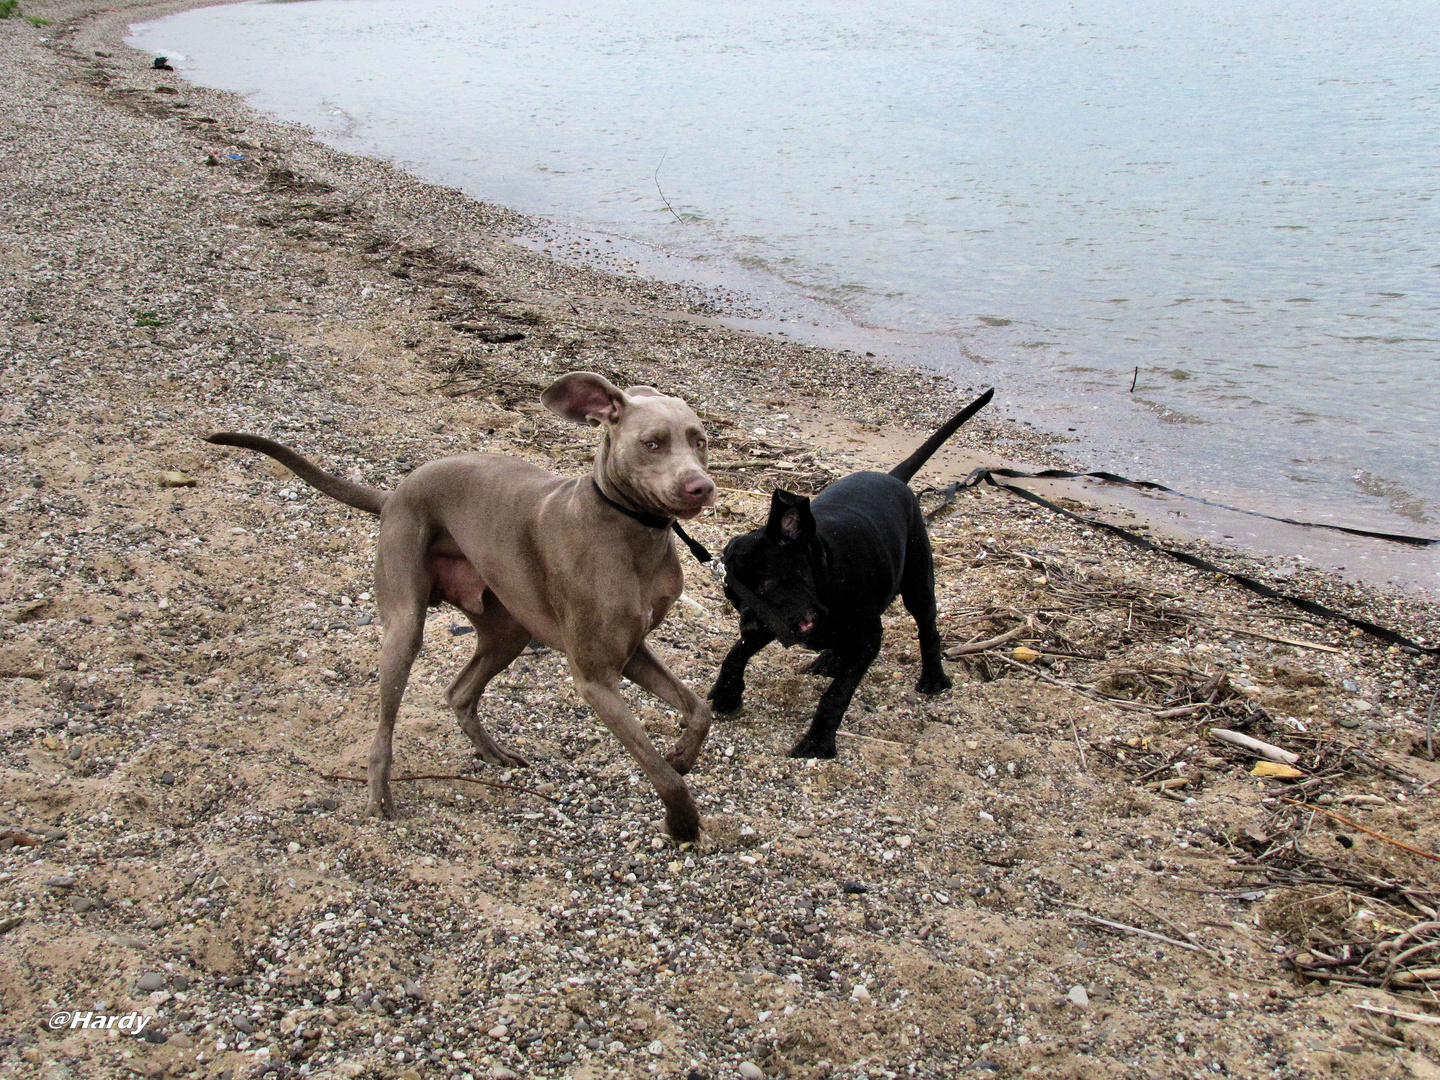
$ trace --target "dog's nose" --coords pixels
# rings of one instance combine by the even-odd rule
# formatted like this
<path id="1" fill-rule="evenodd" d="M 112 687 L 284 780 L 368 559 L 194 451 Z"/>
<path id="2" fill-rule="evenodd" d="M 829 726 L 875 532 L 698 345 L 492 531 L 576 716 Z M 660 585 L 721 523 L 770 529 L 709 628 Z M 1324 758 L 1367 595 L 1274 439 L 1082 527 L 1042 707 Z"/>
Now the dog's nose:
<path id="1" fill-rule="evenodd" d="M 690 479 L 685 486 L 685 494 L 697 503 L 707 503 L 715 496 L 716 486 L 708 476 L 701 475 Z"/>

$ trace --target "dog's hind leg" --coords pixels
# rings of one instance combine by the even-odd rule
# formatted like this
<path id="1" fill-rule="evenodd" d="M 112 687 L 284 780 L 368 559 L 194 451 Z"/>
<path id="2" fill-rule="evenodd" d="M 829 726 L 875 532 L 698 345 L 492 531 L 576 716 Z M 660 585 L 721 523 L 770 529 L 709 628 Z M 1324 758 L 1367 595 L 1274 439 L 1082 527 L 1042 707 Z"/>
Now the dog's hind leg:
<path id="1" fill-rule="evenodd" d="M 477 639 L 475 654 L 452 682 L 446 692 L 447 703 L 453 711 L 462 730 L 472 743 L 480 757 L 490 764 L 505 767 L 524 767 L 530 763 L 495 740 L 477 717 L 477 704 L 490 680 L 508 666 L 524 650 L 530 639 L 530 632 L 522 627 L 491 592 L 484 595 L 482 611 L 465 611 L 476 631 Z"/>
<path id="2" fill-rule="evenodd" d="M 854 635 L 844 648 L 835 650 L 834 659 L 841 671 L 822 695 L 810 728 L 789 755 L 798 758 L 834 758 L 837 752 L 835 740 L 837 731 L 859 684 L 879 653 L 883 634 L 881 619 L 877 616 L 854 630 Z"/>
<path id="3" fill-rule="evenodd" d="M 684 775 L 691 770 L 708 733 L 712 720 L 709 707 L 668 669 L 643 640 L 622 673 L 630 680 L 680 711 L 681 737 L 674 749 L 664 757 L 679 774 Z"/>
<path id="4" fill-rule="evenodd" d="M 715 682 L 707 695 L 716 711 L 722 713 L 734 712 L 741 707 L 745 687 L 744 674 L 750 659 L 774 639 L 774 635 L 756 620 L 752 623 L 742 615 L 740 638 L 730 650 L 724 660 Z"/>
<path id="5" fill-rule="evenodd" d="M 377 554 L 376 581 L 377 604 L 384 628 L 379 669 L 379 719 L 369 755 L 367 775 L 369 791 L 367 813 L 389 819 L 395 816 L 389 781 L 391 772 L 393 732 L 400 705 L 414 661 L 421 647 L 427 604 L 434 580 L 423 563 L 403 557 L 387 560 Z M 382 550 L 409 551 L 424 550 L 424 538 L 419 531 L 402 525 L 387 531 L 382 527 Z"/>
<path id="6" fill-rule="evenodd" d="M 921 657 L 921 672 L 915 689 L 922 694 L 936 694 L 952 687 L 952 682 L 945 672 L 941 660 L 941 642 L 937 626 L 937 609 L 934 586 L 933 555 L 922 521 L 907 543 L 906 559 L 901 582 L 901 595 L 904 604 L 916 623 Z"/>
<path id="7" fill-rule="evenodd" d="M 825 649 L 804 669 L 804 673 L 819 677 L 835 678 L 843 672 L 843 665 L 837 653 L 832 649 Z"/>

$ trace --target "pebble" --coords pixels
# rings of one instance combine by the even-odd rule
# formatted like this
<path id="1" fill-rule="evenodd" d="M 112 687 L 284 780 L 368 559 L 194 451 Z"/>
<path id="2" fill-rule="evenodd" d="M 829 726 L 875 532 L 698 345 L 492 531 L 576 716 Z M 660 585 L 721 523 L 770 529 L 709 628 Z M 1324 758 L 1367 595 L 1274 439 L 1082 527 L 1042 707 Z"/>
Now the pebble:
<path id="1" fill-rule="evenodd" d="M 231 1019 L 231 1025 L 238 1031 L 248 1035 L 254 1033 L 254 1028 L 250 1019 L 242 1014 L 236 1014 Z"/>
<path id="2" fill-rule="evenodd" d="M 45 880 L 44 884 L 49 887 L 60 889 L 67 889 L 71 888 L 75 885 L 76 880 L 73 876 L 65 875 L 59 875 Z"/>
<path id="3" fill-rule="evenodd" d="M 77 913 L 85 913 L 94 909 L 98 906 L 96 901 L 90 898 L 81 896 L 72 897 L 71 904 L 72 909 Z"/>
<path id="4" fill-rule="evenodd" d="M 165 987 L 165 977 L 157 972 L 148 972 L 141 975 L 136 983 L 137 990 L 148 992 L 160 990 Z"/>
<path id="5" fill-rule="evenodd" d="M 1084 987 L 1080 985 L 1076 985 L 1071 987 L 1066 996 L 1070 1002 L 1081 1007 L 1085 1007 L 1089 1005 L 1090 1001 L 1088 993 Z"/>
<path id="6" fill-rule="evenodd" d="M 752 1062 L 747 1060 L 740 1063 L 738 1071 L 741 1077 L 745 1080 L 763 1080 L 764 1076 L 763 1070 L 758 1066 Z"/>
<path id="7" fill-rule="evenodd" d="M 851 880 L 847 880 L 842 885 L 842 891 L 847 894 L 857 895 L 867 893 L 869 890 L 867 886 L 857 881 Z"/>

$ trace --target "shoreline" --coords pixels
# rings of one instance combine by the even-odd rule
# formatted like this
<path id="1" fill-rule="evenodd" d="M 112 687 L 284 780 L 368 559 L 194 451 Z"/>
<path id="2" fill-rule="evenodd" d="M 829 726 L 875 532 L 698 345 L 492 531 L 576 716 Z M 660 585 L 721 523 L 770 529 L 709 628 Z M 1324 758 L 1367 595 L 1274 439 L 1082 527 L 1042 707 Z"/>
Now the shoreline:
<path id="1" fill-rule="evenodd" d="M 1236 1075 L 1428 1075 L 1440 1059 L 1435 1027 L 1406 1023 L 1357 1034 L 1358 1004 L 1425 1013 L 1424 985 L 1315 967 L 1317 951 L 1432 932 L 1440 767 L 1424 748 L 1440 667 L 988 490 L 965 493 L 932 527 L 950 692 L 916 695 L 914 625 L 899 605 L 886 615 L 884 648 L 847 714 L 834 762 L 787 758 L 822 689 L 799 653 L 768 648 L 753 660 L 745 711 L 718 720 L 690 782 L 714 849 L 681 852 L 657 832 L 658 805 L 627 756 L 570 690 L 560 656 L 529 652 L 493 683 L 481 706 L 489 725 L 534 762 L 510 774 L 479 763 L 443 705 L 443 690 L 470 650 L 452 611 L 433 612 L 396 732 L 397 774 L 497 778 L 534 795 L 439 780 L 397 786 L 398 822 L 367 820 L 358 786 L 372 729 L 379 633 L 370 599 L 374 520 L 313 494 L 268 460 L 199 443 L 213 429 L 258 431 L 297 447 L 324 467 L 383 488 L 431 457 L 483 447 L 575 475 L 591 466 L 593 437 L 537 404 L 547 381 L 577 367 L 686 396 L 708 425 L 721 505 L 688 528 L 711 550 L 763 518 L 771 487 L 811 488 L 907 452 L 972 390 L 810 346 L 713 326 L 720 312 L 704 290 L 561 265 L 507 239 L 519 216 L 326 147 L 222 94 L 192 87 L 116 46 L 126 23 L 166 8 L 29 3 L 53 28 L 0 22 L 0 105 L 13 123 L 1 158 L 4 401 L 0 403 L 0 969 L 0 1060 L 23 1078 L 239 1077 L 276 1064 L 326 1080 L 674 1075 L 834 1078 L 1029 1074 L 1163 1078 L 1205 1069 Z M 692 689 L 707 687 L 736 629 L 713 578 L 685 559 L 687 598 L 649 639 Z M 1434 643 L 1440 627 L 1433 603 L 1223 551 L 1224 563 Z M 1048 462 L 1045 438 L 981 413 L 916 482 L 937 482 L 1004 446 Z M 1299 755 L 1300 779 L 1256 774 L 1254 757 L 1211 740 L 1210 727 L 1238 728 Z M 46 1025 L 58 1008 L 147 1014 L 150 1042 Z M 633 694 L 637 715 L 658 740 L 672 737 L 673 713 Z M 1294 809 L 1334 806 L 1360 830 Z"/>
<path id="2" fill-rule="evenodd" d="M 566 224 L 530 219 L 522 240 L 568 264 L 590 269 L 614 264 L 598 255 L 610 253 L 610 239 L 623 262 L 682 286 L 698 280 L 723 290 L 738 288 L 745 296 L 734 298 L 753 316 L 754 301 L 773 310 L 757 317 L 723 319 L 725 325 L 851 353 L 876 352 L 898 367 L 935 370 L 963 382 L 988 373 L 1001 373 L 996 413 L 1003 407 L 1054 435 L 1056 446 L 1065 441 L 1066 423 L 1081 423 L 1077 444 L 1064 449 L 1065 456 L 1146 480 L 1156 480 L 1260 513 L 1396 532 L 1424 531 L 1424 524 L 1408 521 L 1395 506 L 1365 506 L 1363 498 L 1350 499 L 1332 485 L 1301 487 L 1283 494 L 1285 468 L 1277 463 L 1264 475 L 1250 475 L 1234 458 L 1220 476 L 1205 466 L 1210 457 L 1192 445 L 1188 453 L 1161 430 L 1119 423 L 1098 433 L 1080 419 L 1101 396 L 1071 395 L 1067 404 L 1010 364 L 992 364 L 977 356 L 957 367 L 941 357 L 945 350 L 966 352 L 966 338 L 865 327 L 820 302 L 787 293 L 785 283 L 735 267 L 702 265 L 662 247 L 652 249 L 617 234 L 586 232 L 584 224 Z M 1163 507 L 1149 524 L 1177 537 L 1199 539 L 1244 553 L 1294 559 L 1381 588 L 1416 589 L 1440 600 L 1440 564 L 1385 545 L 1336 544 L 1314 539 L 1327 534 L 1288 528 L 1239 513 L 1218 518 L 1177 501 Z M 1135 500 L 1120 494 L 1117 499 L 1127 511 L 1150 514 L 1153 500 Z M 1131 450 L 1153 463 L 1150 469 L 1136 472 L 1125 466 Z M 320 133 L 317 137 L 359 153 L 354 139 Z M 1090 486 L 1088 498 L 1105 500 L 1105 493 Z M 1281 487 L 1270 488 L 1267 475 Z"/>

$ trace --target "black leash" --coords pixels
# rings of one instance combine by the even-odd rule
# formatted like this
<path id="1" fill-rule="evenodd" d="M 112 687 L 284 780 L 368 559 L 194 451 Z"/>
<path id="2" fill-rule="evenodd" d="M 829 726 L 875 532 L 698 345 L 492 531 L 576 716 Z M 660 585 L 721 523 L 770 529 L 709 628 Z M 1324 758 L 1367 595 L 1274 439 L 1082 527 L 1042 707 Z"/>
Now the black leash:
<path id="1" fill-rule="evenodd" d="M 1109 532 L 1139 548 L 1163 554 L 1192 567 L 1224 576 L 1260 596 L 1284 601 L 1310 614 L 1343 622 L 1404 651 L 1421 654 L 1440 655 L 1440 648 L 1424 646 L 1404 635 L 1365 619 L 1348 615 L 1309 599 L 1281 592 L 1252 577 L 1225 569 L 1203 558 L 1162 545 L 1123 527 L 1076 514 L 1028 490 L 998 481 L 995 476 L 1015 477 L 1028 476 L 1035 477 L 1097 475 L 1093 474 L 1066 474 L 1056 470 L 1039 474 L 1025 474 L 1010 470 L 980 468 L 946 489 L 946 502 L 926 517 L 928 522 L 940 509 L 953 503 L 959 491 L 986 483 L 1080 523 Z M 1360 533 L 1369 536 L 1384 536 L 1376 533 Z"/>
<path id="2" fill-rule="evenodd" d="M 648 527 L 662 529 L 669 528 L 683 541 L 695 559 L 703 565 L 715 564 L 711 567 L 723 587 L 729 587 L 739 596 L 744 606 L 752 611 L 786 648 L 799 644 L 799 639 L 785 621 L 768 605 L 736 578 L 729 576 L 723 562 L 717 561 L 703 544 L 686 533 L 676 518 L 634 510 L 608 497 L 592 478 L 592 483 L 601 499 L 614 509 Z"/>

